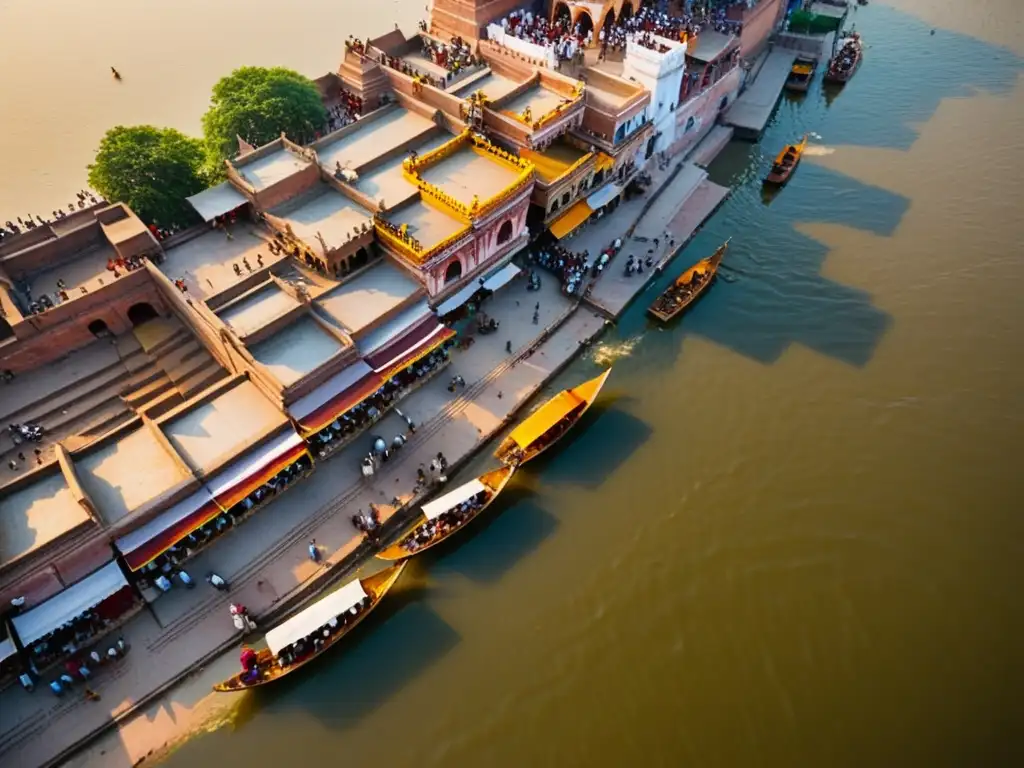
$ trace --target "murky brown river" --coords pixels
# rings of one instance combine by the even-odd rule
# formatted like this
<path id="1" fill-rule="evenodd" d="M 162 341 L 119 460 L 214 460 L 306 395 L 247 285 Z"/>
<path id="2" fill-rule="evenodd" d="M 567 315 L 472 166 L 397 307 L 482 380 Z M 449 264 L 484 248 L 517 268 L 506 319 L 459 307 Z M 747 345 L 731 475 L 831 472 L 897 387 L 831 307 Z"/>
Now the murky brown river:
<path id="1" fill-rule="evenodd" d="M 173 753 L 169 766 L 324 764 L 474 766 L 967 766 L 1024 765 L 1024 599 L 1024 443 L 1024 7 L 1017 1 L 896 0 L 858 10 L 855 23 L 871 46 L 864 66 L 845 91 L 783 100 L 772 126 L 758 145 L 734 144 L 718 159 L 711 176 L 737 190 L 674 267 L 676 271 L 733 236 L 722 280 L 681 323 L 662 331 L 647 324 L 641 299 L 591 357 L 568 369 L 563 380 L 577 381 L 598 362 L 619 361 L 602 406 L 571 443 L 519 475 L 506 502 L 450 548 L 413 563 L 392 606 L 382 609 L 344 649 L 260 695 L 241 698 L 227 723 Z M 179 2 L 162 5 L 116 0 L 95 4 L 10 0 L 0 6 L 3 169 L 0 211 L 50 209 L 82 183 L 74 174 L 109 123 L 146 120 L 195 130 L 212 81 L 238 63 L 283 63 L 313 74 L 335 66 L 346 34 L 387 27 L 404 10 L 410 27 L 421 2 L 385 3 L 358 17 L 359 3 Z M 813 131 L 813 153 L 781 195 L 764 200 L 758 180 L 782 142 Z M 149 31 L 159 39 L 122 41 L 111 30 Z M 123 89 L 107 88 L 110 63 L 126 74 Z M 8 47 L 12 21 L 24 29 Z"/>

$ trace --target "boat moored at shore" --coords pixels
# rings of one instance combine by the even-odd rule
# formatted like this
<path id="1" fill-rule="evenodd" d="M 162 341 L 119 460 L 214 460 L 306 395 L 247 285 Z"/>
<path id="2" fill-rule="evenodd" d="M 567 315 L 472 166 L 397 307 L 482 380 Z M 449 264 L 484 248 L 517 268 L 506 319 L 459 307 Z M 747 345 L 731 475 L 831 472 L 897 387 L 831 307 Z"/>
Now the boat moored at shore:
<path id="1" fill-rule="evenodd" d="M 804 93 L 809 90 L 818 62 L 816 58 L 811 57 L 799 56 L 794 62 L 784 85 L 784 89 L 794 92 Z"/>
<path id="2" fill-rule="evenodd" d="M 244 670 L 224 681 L 213 686 L 213 690 L 219 692 L 236 692 L 263 685 L 281 678 L 302 667 L 331 648 L 358 625 L 377 605 L 399 578 L 407 562 L 401 562 L 367 578 L 354 580 L 332 593 L 320 599 L 286 621 L 266 633 L 267 648 L 256 651 L 244 647 L 241 657 Z"/>
<path id="3" fill-rule="evenodd" d="M 830 61 L 824 75 L 824 80 L 829 83 L 838 84 L 844 84 L 851 79 L 859 67 L 863 57 L 863 46 L 859 33 L 853 32 L 838 47 L 837 52 Z"/>
<path id="4" fill-rule="evenodd" d="M 684 272 L 662 293 L 648 309 L 649 314 L 663 322 L 669 322 L 681 314 L 688 307 L 695 302 L 712 283 L 731 239 L 724 242 L 712 255 L 699 261 Z"/>
<path id="5" fill-rule="evenodd" d="M 576 387 L 561 391 L 523 421 L 501 443 L 493 455 L 506 465 L 519 466 L 535 458 L 556 443 L 589 409 L 599 394 L 611 372 L 610 368 L 598 376 Z"/>
<path id="6" fill-rule="evenodd" d="M 808 135 L 805 134 L 799 144 L 786 145 L 776 158 L 769 173 L 764 180 L 765 184 L 782 185 L 786 183 L 799 163 L 807 144 Z"/>
<path id="7" fill-rule="evenodd" d="M 506 486 L 515 471 L 515 466 L 505 466 L 482 475 L 475 479 L 456 488 L 422 507 L 420 522 L 396 542 L 378 554 L 378 558 L 386 560 L 399 560 L 424 551 L 442 542 L 464 527 L 486 510 Z"/>

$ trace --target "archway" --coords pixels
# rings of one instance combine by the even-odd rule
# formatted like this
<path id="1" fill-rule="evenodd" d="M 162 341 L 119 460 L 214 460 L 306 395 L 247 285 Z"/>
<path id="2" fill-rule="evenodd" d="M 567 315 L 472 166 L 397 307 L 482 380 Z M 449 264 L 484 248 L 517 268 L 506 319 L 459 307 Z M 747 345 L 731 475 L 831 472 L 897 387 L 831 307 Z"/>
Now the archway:
<path id="1" fill-rule="evenodd" d="M 585 38 L 589 34 L 593 32 L 594 28 L 594 22 L 588 11 L 584 10 L 578 14 L 576 21 L 579 25 L 580 29 L 580 35 Z M 595 36 L 591 43 L 596 43 L 596 36 Z"/>
<path id="2" fill-rule="evenodd" d="M 109 329 L 106 323 L 100 318 L 89 323 L 88 328 L 89 332 L 97 337 L 101 337 L 110 335 Z"/>
<path id="3" fill-rule="evenodd" d="M 444 281 L 446 285 L 458 280 L 462 274 L 462 267 L 461 263 L 457 258 L 448 265 L 445 272 Z"/>
<path id="4" fill-rule="evenodd" d="M 138 326 L 159 316 L 155 309 L 147 302 L 142 302 L 132 305 L 128 310 L 127 315 L 129 320 L 133 326 Z"/>
<path id="5" fill-rule="evenodd" d="M 605 15 L 602 24 L 602 29 L 607 35 L 615 25 L 616 15 L 614 9 L 609 9 Z"/>
<path id="6" fill-rule="evenodd" d="M 619 16 L 619 22 L 624 23 L 634 16 L 633 8 L 630 0 L 626 0 L 620 9 Z"/>
<path id="7" fill-rule="evenodd" d="M 506 220 L 499 229 L 497 237 L 497 242 L 499 245 L 507 242 L 511 239 L 513 232 L 512 220 Z"/>
<path id="8" fill-rule="evenodd" d="M 566 2 L 557 2 L 553 10 L 552 20 L 558 22 L 568 24 L 571 28 L 571 12 Z"/>

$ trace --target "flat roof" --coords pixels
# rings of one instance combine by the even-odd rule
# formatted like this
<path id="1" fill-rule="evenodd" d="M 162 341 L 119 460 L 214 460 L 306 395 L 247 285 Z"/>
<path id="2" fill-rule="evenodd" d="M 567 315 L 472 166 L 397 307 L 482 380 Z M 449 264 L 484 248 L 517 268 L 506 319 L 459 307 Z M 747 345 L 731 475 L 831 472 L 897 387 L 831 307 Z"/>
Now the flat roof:
<path id="1" fill-rule="evenodd" d="M 422 170 L 420 174 L 423 179 L 436 186 L 465 205 L 469 206 L 475 194 L 482 202 L 496 195 L 514 183 L 518 177 L 517 172 L 469 146 L 464 146 L 438 163 Z"/>
<path id="2" fill-rule="evenodd" d="M 247 258 L 252 269 L 259 269 L 257 255 L 262 255 L 265 266 L 286 258 L 286 253 L 276 257 L 270 252 L 268 242 L 254 232 L 247 223 L 241 222 L 227 229 L 231 234 L 232 240 L 221 230 L 213 230 L 167 251 L 167 256 L 158 267 L 170 280 L 184 279 L 191 295 L 203 298 L 212 296 L 235 284 L 249 275 L 243 264 L 243 258 Z M 235 274 L 231 264 L 237 264 L 242 272 L 241 276 Z"/>
<path id="3" fill-rule="evenodd" d="M 95 504 L 100 514 L 108 524 L 113 524 L 151 500 L 159 496 L 187 478 L 169 453 L 145 425 L 95 450 L 74 458 L 76 473 L 83 488 Z"/>
<path id="4" fill-rule="evenodd" d="M 357 168 L 390 151 L 421 134 L 436 129 L 435 124 L 429 120 L 398 106 L 388 113 L 378 118 L 358 120 L 352 132 L 316 150 L 322 166 L 332 172 L 338 163 L 344 168 Z"/>
<path id="5" fill-rule="evenodd" d="M 407 155 L 401 155 L 384 163 L 361 175 L 355 185 L 358 190 L 376 202 L 384 199 L 386 206 L 393 207 L 416 192 L 416 187 L 406 181 L 401 168 Z M 423 142 L 410 148 L 422 155 L 453 139 L 450 135 L 438 129 Z"/>
<path id="6" fill-rule="evenodd" d="M 417 198 L 411 202 L 388 212 L 388 220 L 397 225 L 406 224 L 409 233 L 418 240 L 423 248 L 429 248 L 466 227 L 461 221 L 444 213 L 438 209 L 424 203 L 421 199 Z"/>
<path id="7" fill-rule="evenodd" d="M 272 281 L 268 281 L 216 313 L 220 318 L 241 336 L 246 336 L 265 326 L 275 319 L 284 315 L 301 304 L 297 300 Z"/>
<path id="8" fill-rule="evenodd" d="M 355 334 L 420 291 L 420 286 L 402 270 L 386 261 L 381 261 L 371 268 L 320 297 L 316 301 L 323 311 L 332 316 L 350 334 Z"/>
<path id="9" fill-rule="evenodd" d="M 501 111 L 520 113 L 529 107 L 535 121 L 555 109 L 565 100 L 563 96 L 548 89 L 539 83 L 535 83 L 524 92 L 500 107 Z"/>
<path id="10" fill-rule="evenodd" d="M 614 108 L 620 108 L 636 97 L 637 93 L 641 92 L 642 88 L 627 81 L 617 81 L 616 76 L 606 72 L 602 72 L 603 77 L 590 77 L 586 83 L 586 90 L 606 104 Z"/>
<path id="11" fill-rule="evenodd" d="M 325 186 L 322 192 L 312 197 L 304 197 L 272 213 L 290 223 L 295 234 L 311 247 L 319 244 L 318 234 L 322 236 L 330 249 L 336 249 L 345 244 L 356 228 L 366 225 L 372 225 L 372 217 L 360 206 L 342 194 Z"/>
<path id="12" fill-rule="evenodd" d="M 534 151 L 530 153 L 529 160 L 535 165 L 538 177 L 543 181 L 550 182 L 560 177 L 569 168 L 588 153 L 562 140 L 557 140 L 543 151 Z"/>
<path id="13" fill-rule="evenodd" d="M 100 244 L 78 254 L 73 258 L 49 269 L 29 275 L 26 280 L 33 299 L 45 294 L 53 295 L 57 290 L 57 280 L 63 280 L 70 301 L 82 295 L 81 288 L 85 287 L 87 291 L 96 290 L 102 286 L 116 282 L 113 272 L 107 271 L 106 266 L 109 259 L 117 259 L 117 253 L 109 244 Z"/>
<path id="14" fill-rule="evenodd" d="M 241 162 L 235 166 L 237 172 L 258 191 L 267 188 L 309 166 L 310 162 L 294 154 L 284 147 L 263 157 L 247 162 Z"/>
<path id="15" fill-rule="evenodd" d="M 317 322 L 306 314 L 266 339 L 249 347 L 249 351 L 257 361 L 263 365 L 285 386 L 289 386 L 316 369 L 334 355 L 345 348 L 341 341 L 319 326 Z"/>
<path id="16" fill-rule="evenodd" d="M 114 243 L 124 243 L 141 234 L 149 234 L 149 231 L 144 223 L 139 219 L 126 213 L 125 217 L 110 223 L 104 223 L 101 225 L 104 232 L 110 241 Z"/>
<path id="17" fill-rule="evenodd" d="M 251 445 L 253 441 L 276 425 L 283 425 L 288 420 L 283 412 L 276 408 L 250 381 L 241 381 L 238 385 L 191 410 L 162 424 L 161 429 L 176 450 L 193 469 L 210 469 L 215 460 L 243 450 Z"/>
<path id="18" fill-rule="evenodd" d="M 447 79 L 448 74 L 448 70 L 436 64 L 429 60 L 417 51 L 412 51 L 399 57 L 419 72 L 428 75 L 441 79 Z"/>
<path id="19" fill-rule="evenodd" d="M 463 98 L 467 98 L 479 90 L 483 90 L 489 101 L 494 101 L 503 97 L 519 86 L 519 83 L 491 71 L 485 76 L 459 86 L 453 93 Z"/>
<path id="20" fill-rule="evenodd" d="M 692 46 L 688 45 L 686 54 L 690 57 L 700 61 L 709 62 L 719 57 L 737 39 L 732 35 L 728 35 L 712 30 L 700 32 L 696 40 L 696 44 Z"/>
<path id="21" fill-rule="evenodd" d="M 43 477 L 26 487 L 0 498 L 0 564 L 5 564 L 54 540 L 91 519 L 84 507 L 77 503 L 59 470 Z"/>

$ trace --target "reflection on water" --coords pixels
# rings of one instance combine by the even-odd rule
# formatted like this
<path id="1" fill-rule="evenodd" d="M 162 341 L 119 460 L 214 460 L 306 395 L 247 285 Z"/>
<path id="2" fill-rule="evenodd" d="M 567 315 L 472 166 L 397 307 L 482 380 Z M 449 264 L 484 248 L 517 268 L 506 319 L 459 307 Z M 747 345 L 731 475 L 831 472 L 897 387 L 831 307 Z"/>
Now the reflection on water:
<path id="1" fill-rule="evenodd" d="M 1017 631 L 1024 621 L 1018 590 L 1024 533 L 1018 507 L 1024 488 L 1018 458 L 1024 419 L 1022 220 L 1024 93 L 1021 58 L 961 33 L 939 30 L 875 2 L 855 18 L 869 46 L 862 70 L 829 104 L 818 83 L 799 104 L 784 100 L 761 143 L 730 145 L 711 169 L 712 178 L 736 191 L 660 280 L 658 288 L 732 236 L 721 278 L 681 321 L 656 329 L 637 302 L 592 352 L 571 366 L 560 386 L 583 380 L 598 366 L 616 364 L 608 388 L 578 431 L 515 477 L 509 496 L 443 548 L 414 560 L 410 592 L 307 673 L 268 690 L 234 726 L 192 741 L 167 761 L 170 766 L 279 765 L 296 760 L 366 764 L 511 767 L 559 765 L 904 766 L 1020 765 L 1024 667 Z M 761 179 L 779 147 L 811 130 L 825 152 L 812 152 L 769 206 L 762 201 Z M 971 3 L 969 12 L 1013 20 L 1015 0 Z"/>

